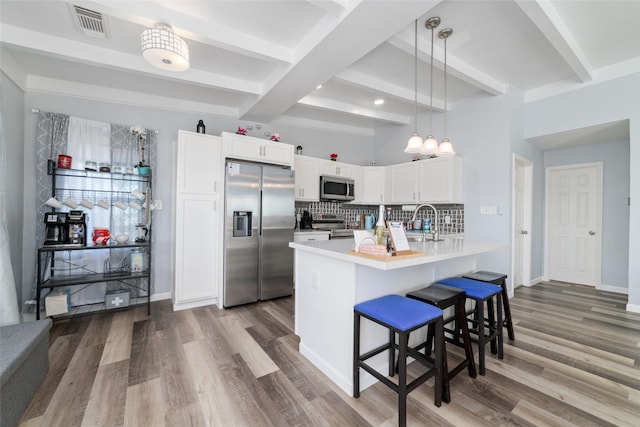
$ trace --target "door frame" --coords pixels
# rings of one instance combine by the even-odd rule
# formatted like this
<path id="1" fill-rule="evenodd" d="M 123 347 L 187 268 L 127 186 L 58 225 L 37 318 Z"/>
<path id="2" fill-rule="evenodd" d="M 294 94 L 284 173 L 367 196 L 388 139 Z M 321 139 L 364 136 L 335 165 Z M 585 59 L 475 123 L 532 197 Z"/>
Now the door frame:
<path id="1" fill-rule="evenodd" d="M 512 288 L 510 294 L 512 293 L 516 283 L 515 272 L 515 246 L 516 232 L 515 228 L 516 218 L 516 169 L 519 163 L 524 165 L 524 197 L 523 210 L 524 216 L 523 223 L 524 229 L 528 230 L 528 237 L 525 244 L 522 248 L 522 264 L 521 268 L 522 272 L 522 285 L 527 286 L 532 286 L 531 280 L 532 248 L 532 237 L 533 181 L 533 162 L 525 158 L 514 153 L 512 157 L 512 207 L 511 230 L 512 234 L 511 241 L 511 255 L 512 261 L 511 266 Z"/>
<path id="2" fill-rule="evenodd" d="M 549 176 L 551 172 L 561 170 L 575 169 L 589 167 L 594 167 L 598 170 L 599 176 L 596 191 L 600 200 L 600 210 L 595 228 L 600 244 L 596 245 L 596 253 L 597 265 L 595 269 L 595 282 L 592 286 L 599 290 L 602 283 L 602 221 L 604 202 L 603 185 L 604 187 L 603 162 L 592 162 L 545 167 L 545 191 L 544 226 L 545 230 L 544 235 L 545 239 L 544 248 L 544 276 L 545 280 L 549 280 L 549 269 L 550 235 L 549 217 L 550 195 L 550 181 Z"/>

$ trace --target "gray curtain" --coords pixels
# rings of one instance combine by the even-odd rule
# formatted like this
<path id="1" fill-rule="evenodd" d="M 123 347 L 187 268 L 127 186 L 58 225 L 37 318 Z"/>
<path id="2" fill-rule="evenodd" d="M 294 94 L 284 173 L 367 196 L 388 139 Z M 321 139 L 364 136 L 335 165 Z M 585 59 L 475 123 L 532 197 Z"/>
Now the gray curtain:
<path id="1" fill-rule="evenodd" d="M 36 137 L 37 197 L 36 237 L 38 246 L 43 245 L 45 229 L 43 221 L 44 213 L 50 209 L 44 202 L 52 195 L 51 177 L 47 172 L 49 159 L 57 163 L 57 154 L 66 154 L 68 132 L 69 126 L 69 116 L 50 112 L 39 112 L 38 117 Z M 140 162 L 140 150 L 138 136 L 133 134 L 131 126 L 110 123 L 110 130 L 111 162 L 113 167 L 120 166 L 126 168 L 133 167 Z M 130 209 L 125 212 L 118 209 L 111 209 L 110 229 L 119 232 L 127 232 L 131 237 L 135 237 L 135 224 L 146 222 L 142 211 L 134 211 Z M 145 164 L 150 166 L 152 173 L 156 166 L 157 150 L 157 132 L 145 129 Z M 136 286 L 137 281 L 128 281 L 124 279 L 118 282 L 109 282 L 106 290 L 125 289 L 131 289 L 131 297 L 146 296 L 146 284 L 141 283 L 141 287 Z M 124 188 L 118 187 L 124 183 L 113 180 L 111 190 L 123 194 Z M 72 163 L 72 169 L 84 169 L 84 165 Z M 149 291 L 153 294 L 153 280 Z M 132 199 L 120 200 L 127 203 Z M 35 297 L 35 286 L 32 293 Z M 90 237 L 91 230 L 87 230 Z M 144 187 L 139 190 L 144 192 Z"/>
<path id="2" fill-rule="evenodd" d="M 57 162 L 57 155 L 66 153 L 67 140 L 69 121 L 69 115 L 47 112 L 38 112 L 36 135 L 36 163 L 37 185 L 37 195 L 36 206 L 37 210 L 36 221 L 36 233 L 37 245 L 43 244 L 44 236 L 44 213 L 50 209 L 45 203 L 52 196 L 51 177 L 47 174 L 48 162 L 50 160 Z"/>

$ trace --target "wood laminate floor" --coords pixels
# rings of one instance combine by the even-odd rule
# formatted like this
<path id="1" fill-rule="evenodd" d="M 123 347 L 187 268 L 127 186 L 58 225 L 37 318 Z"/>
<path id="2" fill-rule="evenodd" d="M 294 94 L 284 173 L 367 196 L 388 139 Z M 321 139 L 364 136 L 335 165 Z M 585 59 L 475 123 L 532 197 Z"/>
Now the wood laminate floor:
<path id="1" fill-rule="evenodd" d="M 397 398 L 393 392 L 379 383 L 362 392 L 359 400 L 346 395 L 298 353 L 298 339 L 293 332 L 293 297 L 224 310 L 211 306 L 173 313 L 169 300 L 153 303 L 151 316 L 147 317 L 145 307 L 75 318 L 54 324 L 50 334 L 50 372 L 21 419 L 20 426 L 397 426 Z M 533 425 L 546 426 L 640 426 L 640 315 L 625 312 L 626 295 L 598 291 L 588 287 L 556 282 L 517 288 L 511 303 L 517 341 L 505 340 L 504 361 L 488 355 L 486 376 L 471 380 L 464 371 L 451 381 L 452 402 L 434 407 L 432 379 L 408 395 L 408 425 L 428 426 Z M 460 352 L 448 346 L 451 364 Z"/>

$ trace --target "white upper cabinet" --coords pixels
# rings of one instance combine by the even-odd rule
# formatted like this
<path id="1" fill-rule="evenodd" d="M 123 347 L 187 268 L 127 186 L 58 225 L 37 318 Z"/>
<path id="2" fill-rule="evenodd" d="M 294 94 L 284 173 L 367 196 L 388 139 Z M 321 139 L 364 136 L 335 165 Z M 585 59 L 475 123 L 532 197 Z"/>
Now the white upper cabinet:
<path id="1" fill-rule="evenodd" d="M 415 203 L 419 201 L 419 186 L 417 180 L 417 162 L 412 162 L 389 166 L 388 170 L 391 182 L 391 187 L 390 202 L 395 204 L 408 203 Z"/>
<path id="2" fill-rule="evenodd" d="M 326 160 L 319 160 L 319 172 L 321 176 L 327 175 L 330 176 L 338 176 L 348 178 L 354 178 L 354 165 L 349 164 L 336 161 Z"/>
<path id="3" fill-rule="evenodd" d="M 225 157 L 230 158 L 256 161 L 264 163 L 284 165 L 293 167 L 294 149 L 293 145 L 276 142 L 248 136 L 235 134 L 226 132 L 222 132 L 222 139 L 224 146 L 224 151 Z"/>
<path id="4" fill-rule="evenodd" d="M 300 155 L 294 155 L 295 173 L 295 199 L 298 201 L 319 201 L 319 159 Z"/>
<path id="5" fill-rule="evenodd" d="M 356 194 L 357 202 L 363 204 L 378 204 L 386 202 L 386 193 L 385 189 L 386 183 L 386 167 L 368 166 L 365 167 L 361 167 L 361 173 L 356 182 Z"/>
<path id="6" fill-rule="evenodd" d="M 462 191 L 461 186 L 462 170 L 461 165 L 463 160 L 459 157 L 452 157 L 450 158 L 437 158 L 420 161 L 418 170 L 418 180 L 420 187 L 420 201 L 438 203 L 462 203 Z"/>
<path id="7" fill-rule="evenodd" d="M 449 158 L 435 158 L 389 166 L 391 185 L 391 203 L 462 203 L 461 179 L 462 167 L 461 169 L 462 159 L 457 157 Z"/>

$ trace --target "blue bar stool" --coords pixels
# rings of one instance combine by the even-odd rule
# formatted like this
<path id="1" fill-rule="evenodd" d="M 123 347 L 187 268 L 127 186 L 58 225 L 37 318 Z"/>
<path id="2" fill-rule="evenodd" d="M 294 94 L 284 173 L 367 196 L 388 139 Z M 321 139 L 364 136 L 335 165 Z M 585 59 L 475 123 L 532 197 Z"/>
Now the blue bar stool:
<path id="1" fill-rule="evenodd" d="M 451 333 L 451 337 L 444 336 L 443 351 L 443 399 L 446 403 L 450 401 L 448 382 L 467 366 L 469 376 L 473 378 L 477 377 L 469 332 L 466 320 L 465 304 L 466 294 L 464 290 L 436 283 L 424 288 L 407 293 L 406 297 L 418 300 L 437 307 L 443 310 L 454 306 L 454 314 L 443 320 L 444 332 Z M 446 342 L 463 348 L 465 352 L 465 359 L 455 367 L 449 370 L 447 361 Z M 435 333 L 433 326 L 429 324 L 427 338 L 425 342 L 414 348 L 418 350 L 425 347 L 425 355 L 429 357 Z M 451 323 L 455 324 L 453 328 L 446 326 Z"/>
<path id="2" fill-rule="evenodd" d="M 506 282 L 507 275 L 505 274 L 486 271 L 476 271 L 478 272 L 462 275 L 466 278 L 484 282 L 491 283 L 501 286 L 502 290 L 502 300 L 504 312 L 504 321 L 503 325 L 507 328 L 509 340 L 515 340 L 514 331 L 510 310 L 509 299 L 507 291 Z"/>
<path id="3" fill-rule="evenodd" d="M 407 394 L 432 377 L 435 377 L 434 396 L 434 405 L 441 407 L 443 385 L 442 380 L 443 340 L 443 313 L 441 309 L 412 299 L 397 295 L 388 295 L 354 305 L 354 342 L 353 375 L 353 396 L 359 399 L 360 391 L 360 368 L 365 370 L 398 394 L 399 427 L 406 427 L 406 402 Z M 360 354 L 360 329 L 361 317 L 368 319 L 388 329 L 389 333 L 388 342 L 363 354 Z M 431 361 L 423 354 L 409 347 L 408 340 L 410 332 L 431 324 L 435 324 L 435 361 Z M 393 376 L 395 372 L 395 350 L 399 351 L 398 366 L 398 384 L 390 380 L 364 361 L 386 350 L 389 350 L 388 367 L 388 375 Z M 429 369 L 407 385 L 407 365 L 406 360 L 409 356 L 419 361 Z M 398 345 L 395 340 L 395 334 L 398 334 Z"/>
<path id="4" fill-rule="evenodd" d="M 479 371 L 480 375 L 485 375 L 485 345 L 491 342 L 491 350 L 493 354 L 497 353 L 499 359 L 503 359 L 503 341 L 502 328 L 503 324 L 501 298 L 501 287 L 491 284 L 474 280 L 458 277 L 453 277 L 445 279 L 438 280 L 438 283 L 464 290 L 467 298 L 475 301 L 475 310 L 473 310 L 473 317 L 467 317 L 467 320 L 470 325 L 469 332 L 477 336 L 479 363 Z M 495 319 L 493 307 L 493 301 L 494 297 L 497 305 L 497 320 Z M 484 306 L 485 302 L 487 306 L 486 317 Z"/>

